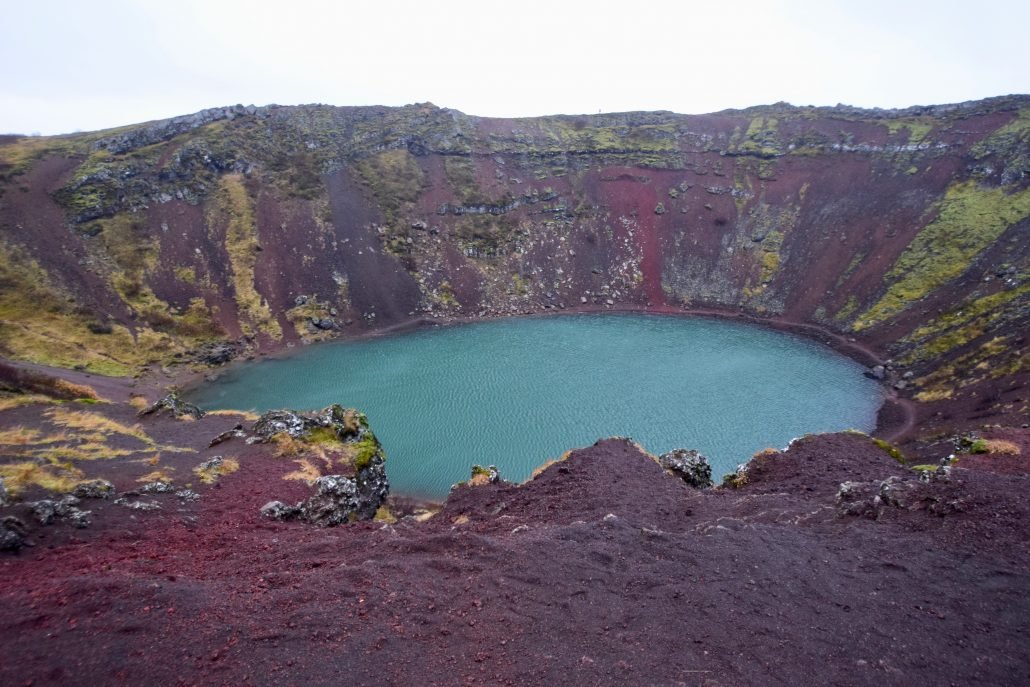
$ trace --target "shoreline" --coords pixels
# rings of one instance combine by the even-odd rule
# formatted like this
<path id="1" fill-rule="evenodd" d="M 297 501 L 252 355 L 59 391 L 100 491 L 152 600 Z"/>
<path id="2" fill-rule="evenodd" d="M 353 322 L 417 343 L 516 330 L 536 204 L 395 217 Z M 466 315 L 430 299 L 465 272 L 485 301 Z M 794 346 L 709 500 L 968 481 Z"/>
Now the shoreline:
<path id="1" fill-rule="evenodd" d="M 104 387 L 110 390 L 120 385 L 114 380 L 121 380 L 129 390 L 124 400 L 134 392 L 144 393 L 150 391 L 161 394 L 172 387 L 184 393 L 210 381 L 209 377 L 249 363 L 287 357 L 298 350 L 312 346 L 355 341 L 364 341 L 441 326 L 452 326 L 516 318 L 566 316 L 584 314 L 634 314 L 673 317 L 700 317 L 741 322 L 791 334 L 824 345 L 866 367 L 883 364 L 883 359 L 869 346 L 816 324 L 794 322 L 781 317 L 762 317 L 736 310 L 713 308 L 677 308 L 673 306 L 644 306 L 622 305 L 613 307 L 579 306 L 557 310 L 531 311 L 493 316 L 414 317 L 383 327 L 349 333 L 342 330 L 340 336 L 325 341 L 290 345 L 279 342 L 250 356 L 237 358 L 222 366 L 201 371 L 161 367 L 147 369 L 138 377 L 111 377 L 83 371 L 53 367 L 22 361 L 8 361 L 17 366 L 57 375 L 87 384 L 92 380 L 111 380 Z M 900 396 L 888 384 L 881 383 L 885 393 L 871 435 L 896 444 L 911 439 L 918 418 L 913 401 Z"/>

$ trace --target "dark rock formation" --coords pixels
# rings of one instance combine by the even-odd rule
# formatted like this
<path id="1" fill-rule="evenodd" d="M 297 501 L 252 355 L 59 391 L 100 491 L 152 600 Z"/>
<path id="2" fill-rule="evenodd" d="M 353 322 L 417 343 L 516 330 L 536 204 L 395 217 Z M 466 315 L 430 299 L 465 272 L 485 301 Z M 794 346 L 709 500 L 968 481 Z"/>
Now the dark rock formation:
<path id="1" fill-rule="evenodd" d="M 112 497 L 115 492 L 115 486 L 110 482 L 103 479 L 93 479 L 78 483 L 72 493 L 76 498 L 101 499 L 107 499 Z"/>
<path id="2" fill-rule="evenodd" d="M 16 517 L 12 516 L 3 516 L 0 520 L 0 551 L 17 551 L 26 545 L 26 529 L 24 523 Z"/>
<path id="3" fill-rule="evenodd" d="M 713 486 L 711 467 L 706 456 L 695 450 L 678 448 L 658 456 L 659 465 L 680 477 L 689 485 L 696 488 L 703 489 Z"/>
<path id="4" fill-rule="evenodd" d="M 224 365 L 240 355 L 241 349 L 239 345 L 234 342 L 213 342 L 204 345 L 195 352 L 192 358 L 196 361 L 210 366 L 217 366 Z"/>
<path id="5" fill-rule="evenodd" d="M 278 434 L 285 434 L 294 438 L 308 438 L 312 430 L 319 428 L 330 429 L 335 437 L 341 441 L 358 440 L 370 434 L 366 417 L 357 411 L 347 410 L 335 403 L 317 412 L 309 413 L 300 413 L 289 410 L 275 410 L 264 413 L 254 424 L 251 430 L 259 443 L 267 442 Z"/>
<path id="6" fill-rule="evenodd" d="M 333 405 L 314 413 L 299 413 L 288 410 L 271 411 L 261 416 L 254 424 L 250 441 L 262 443 L 272 441 L 278 434 L 305 441 L 317 441 L 325 445 L 326 437 L 314 435 L 319 430 L 329 430 L 329 445 L 338 444 L 351 458 L 352 476 L 336 474 L 321 476 L 314 481 L 315 494 L 292 507 L 279 501 L 268 502 L 261 510 L 262 514 L 273 519 L 288 519 L 295 518 L 320 526 L 333 526 L 357 520 L 372 519 L 389 494 L 389 483 L 385 469 L 385 456 L 378 440 L 368 426 L 367 419 L 363 414 Z"/>
<path id="7" fill-rule="evenodd" d="M 64 520 L 75 527 L 82 528 L 88 527 L 91 523 L 91 512 L 81 510 L 76 507 L 79 502 L 78 498 L 72 495 L 66 495 L 58 499 L 44 499 L 29 503 L 28 505 L 34 518 L 42 525 L 49 525 L 58 520 Z"/>
<path id="8" fill-rule="evenodd" d="M 185 416 L 189 416 L 195 419 L 199 419 L 204 416 L 204 412 L 195 405 L 181 399 L 176 391 L 170 391 L 167 395 L 163 397 L 150 406 L 141 410 L 138 414 L 141 417 L 153 414 L 158 413 L 164 410 L 171 412 L 173 416 L 177 418 Z"/>

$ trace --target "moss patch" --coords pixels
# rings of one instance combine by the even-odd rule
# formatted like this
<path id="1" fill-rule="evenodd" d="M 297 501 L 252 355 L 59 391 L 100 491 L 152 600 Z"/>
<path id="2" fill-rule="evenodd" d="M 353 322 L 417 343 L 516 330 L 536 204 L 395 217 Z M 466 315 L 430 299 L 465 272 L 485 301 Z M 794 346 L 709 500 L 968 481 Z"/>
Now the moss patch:
<path id="1" fill-rule="evenodd" d="M 257 290 L 255 284 L 255 267 L 260 246 L 258 240 L 253 205 L 241 175 L 231 174 L 222 177 L 209 214 L 209 227 L 225 226 L 225 248 L 229 257 L 233 288 L 243 331 L 248 334 L 263 333 L 277 340 L 282 339 L 282 329 L 267 303 Z"/>
<path id="2" fill-rule="evenodd" d="M 861 330 L 881 323 L 903 311 L 914 303 L 963 273 L 975 257 L 992 244 L 1008 227 L 1030 216 L 1030 189 L 1013 190 L 978 186 L 975 182 L 964 182 L 950 187 L 940 205 L 938 217 L 924 228 L 912 241 L 884 278 L 890 285 L 882 298 L 858 318 L 852 328 Z"/>

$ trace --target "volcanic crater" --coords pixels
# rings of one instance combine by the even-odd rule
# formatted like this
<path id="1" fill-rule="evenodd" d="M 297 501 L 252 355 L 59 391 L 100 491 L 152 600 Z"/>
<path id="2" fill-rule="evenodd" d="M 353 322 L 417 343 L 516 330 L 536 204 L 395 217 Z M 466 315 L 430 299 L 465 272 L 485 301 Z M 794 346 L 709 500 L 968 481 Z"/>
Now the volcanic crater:
<path id="1" fill-rule="evenodd" d="M 0 628 L 3 684 L 683 684 L 1016 684 L 1029 682 L 1027 323 L 1030 306 L 1030 96 L 1007 96 L 975 102 L 894 110 L 767 106 L 696 116 L 660 112 L 508 119 L 478 118 L 426 103 L 402 107 L 227 107 L 119 129 L 60 137 L 0 137 L 0 546 Z M 791 330 L 833 346 L 865 364 L 889 394 L 874 432 L 813 435 L 756 455 L 716 487 L 691 484 L 668 462 L 619 437 L 571 450 L 518 486 L 482 465 L 441 504 L 383 495 L 382 448 L 362 414 L 340 408 L 270 417 L 196 412 L 174 392 L 235 360 L 246 361 L 317 341 L 368 336 L 428 324 L 569 311 L 710 314 Z"/>

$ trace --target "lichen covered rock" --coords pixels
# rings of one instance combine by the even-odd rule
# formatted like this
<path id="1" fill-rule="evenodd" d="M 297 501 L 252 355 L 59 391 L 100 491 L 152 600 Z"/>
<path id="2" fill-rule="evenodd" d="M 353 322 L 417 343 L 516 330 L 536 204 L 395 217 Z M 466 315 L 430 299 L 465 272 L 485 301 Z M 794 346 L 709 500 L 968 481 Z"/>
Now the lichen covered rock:
<path id="1" fill-rule="evenodd" d="M 168 394 L 150 406 L 142 410 L 137 414 L 141 417 L 157 413 L 163 410 L 168 410 L 176 418 L 188 416 L 198 419 L 204 417 L 204 412 L 195 405 L 180 399 L 176 391 L 170 391 Z"/>
<path id="2" fill-rule="evenodd" d="M 102 479 L 93 479 L 79 483 L 72 492 L 73 496 L 79 498 L 102 499 L 107 499 L 114 495 L 115 491 L 114 485 L 109 481 Z"/>
<path id="3" fill-rule="evenodd" d="M 713 486 L 711 467 L 706 456 L 695 450 L 678 448 L 663 454 L 659 456 L 658 461 L 663 468 L 680 477 L 690 486 L 701 489 Z"/>
<path id="4" fill-rule="evenodd" d="M 372 519 L 389 494 L 389 483 L 385 470 L 385 455 L 378 440 L 370 429 L 364 414 L 334 404 L 315 413 L 300 413 L 289 410 L 270 411 L 259 418 L 252 428 L 253 435 L 247 441 L 259 443 L 271 442 L 284 435 L 291 439 L 325 448 L 339 449 L 344 456 L 348 456 L 353 475 L 333 474 L 320 476 L 314 482 L 315 493 L 309 498 L 292 506 L 273 500 L 260 509 L 263 516 L 278 520 L 297 519 L 320 526 L 334 526 L 357 520 Z"/>

